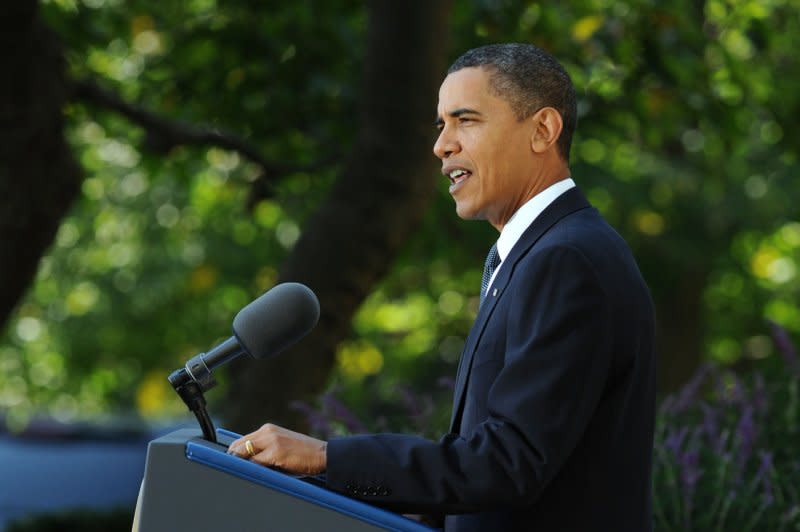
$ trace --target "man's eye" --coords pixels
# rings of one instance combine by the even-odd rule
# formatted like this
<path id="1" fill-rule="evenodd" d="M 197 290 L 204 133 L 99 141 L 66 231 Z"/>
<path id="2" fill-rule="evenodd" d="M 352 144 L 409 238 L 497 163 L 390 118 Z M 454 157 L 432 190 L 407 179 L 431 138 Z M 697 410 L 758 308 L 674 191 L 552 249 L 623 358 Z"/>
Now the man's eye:
<path id="1" fill-rule="evenodd" d="M 473 120 L 472 118 L 466 117 L 459 117 L 459 123 L 465 123 L 472 122 Z"/>

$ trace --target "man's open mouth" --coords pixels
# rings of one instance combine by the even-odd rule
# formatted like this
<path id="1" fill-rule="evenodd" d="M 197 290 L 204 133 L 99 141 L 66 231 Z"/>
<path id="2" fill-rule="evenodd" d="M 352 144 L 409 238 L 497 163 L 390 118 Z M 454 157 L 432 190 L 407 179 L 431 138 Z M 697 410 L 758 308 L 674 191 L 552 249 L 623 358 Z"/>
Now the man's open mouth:
<path id="1" fill-rule="evenodd" d="M 456 185 L 465 180 L 470 176 L 471 176 L 471 172 L 461 169 L 456 169 L 449 172 L 448 177 L 452 185 Z"/>

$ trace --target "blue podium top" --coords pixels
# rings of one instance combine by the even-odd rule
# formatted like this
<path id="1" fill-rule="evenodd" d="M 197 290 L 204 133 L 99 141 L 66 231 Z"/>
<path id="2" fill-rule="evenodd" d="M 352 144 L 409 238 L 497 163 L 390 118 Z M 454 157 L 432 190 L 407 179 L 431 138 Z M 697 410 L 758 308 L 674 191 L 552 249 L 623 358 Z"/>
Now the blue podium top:
<path id="1" fill-rule="evenodd" d="M 323 482 L 315 477 L 294 477 L 227 453 L 224 447 L 200 439 L 186 442 L 186 456 L 190 460 L 272 489 L 330 509 L 385 529 L 400 532 L 428 532 L 434 529 L 399 515 L 337 493 L 315 484 Z M 220 441 L 230 442 L 241 437 L 237 434 L 223 429 L 217 429 L 217 436 Z"/>

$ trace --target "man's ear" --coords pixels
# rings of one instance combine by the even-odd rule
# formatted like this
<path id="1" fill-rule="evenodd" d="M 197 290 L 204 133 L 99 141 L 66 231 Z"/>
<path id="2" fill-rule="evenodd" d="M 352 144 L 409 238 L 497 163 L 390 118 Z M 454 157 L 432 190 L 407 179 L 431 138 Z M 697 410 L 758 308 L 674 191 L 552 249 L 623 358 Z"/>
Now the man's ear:
<path id="1" fill-rule="evenodd" d="M 531 139 L 531 147 L 534 152 L 538 153 L 542 153 L 555 146 L 563 128 L 563 120 L 559 112 L 555 109 L 551 107 L 544 107 L 538 111 L 528 120 L 534 120 L 534 130 Z"/>

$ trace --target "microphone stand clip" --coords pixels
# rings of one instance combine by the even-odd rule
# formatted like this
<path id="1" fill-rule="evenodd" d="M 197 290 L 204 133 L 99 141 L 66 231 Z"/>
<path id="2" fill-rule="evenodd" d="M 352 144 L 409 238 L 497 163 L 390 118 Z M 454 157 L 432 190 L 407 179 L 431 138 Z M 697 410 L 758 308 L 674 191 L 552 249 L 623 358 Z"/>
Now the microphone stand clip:
<path id="1" fill-rule="evenodd" d="M 176 370 L 168 377 L 170 383 L 180 397 L 197 419 L 202 430 L 204 439 L 213 443 L 217 442 L 215 428 L 206 408 L 206 402 L 203 393 L 214 387 L 217 383 L 205 362 L 203 357 L 206 353 L 201 353 L 189 360 L 184 367 Z"/>

